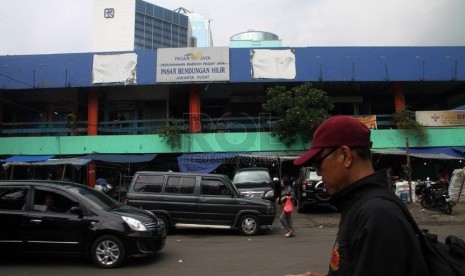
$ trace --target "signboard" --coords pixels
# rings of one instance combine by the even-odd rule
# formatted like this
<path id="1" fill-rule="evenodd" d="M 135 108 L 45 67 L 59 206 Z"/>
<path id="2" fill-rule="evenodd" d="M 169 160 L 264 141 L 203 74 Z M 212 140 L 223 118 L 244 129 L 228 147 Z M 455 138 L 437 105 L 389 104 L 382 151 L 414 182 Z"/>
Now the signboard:
<path id="1" fill-rule="evenodd" d="M 229 47 L 212 47 L 210 48 L 163 48 L 157 50 L 157 61 L 156 82 L 198 82 L 221 81 L 229 81 Z"/>
<path id="2" fill-rule="evenodd" d="M 136 84 L 137 60 L 137 54 L 133 53 L 127 53 L 123 54 L 113 54 L 109 55 L 105 54 L 100 55 L 98 54 L 94 54 L 93 59 L 93 66 L 92 70 L 93 84 L 119 83 L 123 83 L 125 85 Z"/>
<path id="3" fill-rule="evenodd" d="M 377 120 L 376 115 L 367 115 L 365 116 L 355 116 L 355 118 L 359 120 L 364 124 L 370 129 L 377 129 Z"/>
<path id="4" fill-rule="evenodd" d="M 251 52 L 252 78 L 256 79 L 296 79 L 296 72 L 295 55 L 293 50 L 280 50 L 258 49 L 252 49 Z"/>
<path id="5" fill-rule="evenodd" d="M 465 126 L 465 110 L 453 110 L 449 111 L 415 111 L 416 117 L 416 121 L 424 126 L 431 127 Z"/>

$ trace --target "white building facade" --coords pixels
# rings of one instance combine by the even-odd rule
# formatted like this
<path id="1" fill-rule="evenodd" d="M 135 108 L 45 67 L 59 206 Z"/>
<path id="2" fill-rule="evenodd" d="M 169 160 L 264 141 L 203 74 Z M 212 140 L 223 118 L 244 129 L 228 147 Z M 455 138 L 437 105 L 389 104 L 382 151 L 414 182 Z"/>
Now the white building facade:
<path id="1" fill-rule="evenodd" d="M 92 48 L 93 52 L 122 51 L 145 50 L 151 50 L 159 48 L 167 48 L 188 47 L 192 36 L 189 32 L 189 20 L 187 16 L 169 10 L 140 0 L 100 0 L 94 2 L 94 6 Z"/>

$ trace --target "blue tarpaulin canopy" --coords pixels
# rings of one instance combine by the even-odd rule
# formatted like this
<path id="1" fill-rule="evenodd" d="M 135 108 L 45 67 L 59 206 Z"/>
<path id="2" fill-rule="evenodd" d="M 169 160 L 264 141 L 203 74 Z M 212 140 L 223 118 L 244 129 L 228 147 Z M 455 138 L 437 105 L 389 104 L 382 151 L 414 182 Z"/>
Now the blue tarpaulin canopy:
<path id="1" fill-rule="evenodd" d="M 210 173 L 224 163 L 233 162 L 234 158 L 240 154 L 238 153 L 202 153 L 198 154 L 184 154 L 178 157 L 177 157 L 179 168 L 181 172 L 189 172 L 206 173 Z"/>
<path id="2" fill-rule="evenodd" d="M 249 164 L 247 163 L 254 164 L 259 163 L 268 164 L 297 159 L 303 152 L 287 151 L 282 151 L 280 152 L 236 152 L 214 153 L 183 154 L 177 158 L 180 171 L 183 172 L 188 172 L 209 173 L 213 171 L 221 165 L 227 163 L 231 164 L 232 162 L 236 163 Z"/>
<path id="3" fill-rule="evenodd" d="M 13 162 L 7 162 L 3 164 L 3 168 L 6 169 L 10 166 L 42 166 L 63 165 L 70 165 L 74 166 L 79 169 L 79 167 L 86 165 L 92 160 L 87 159 L 77 158 L 63 158 L 61 159 L 49 159 L 44 161 L 32 162 L 21 162 L 17 161 Z"/>
<path id="4" fill-rule="evenodd" d="M 451 110 L 465 110 L 465 105 L 461 105 L 463 106 L 459 106 Z"/>
<path id="5" fill-rule="evenodd" d="M 432 147 L 430 148 L 410 148 L 410 155 L 414 157 L 422 158 L 427 159 L 465 159 L 465 155 L 457 149 L 460 149 L 460 147 L 456 148 L 450 147 Z M 387 149 L 372 149 L 373 153 L 381 154 L 400 155 L 407 155 L 406 148 L 389 148 Z"/>
<path id="6" fill-rule="evenodd" d="M 54 157 L 54 155 L 18 155 L 16 156 L 12 156 L 8 158 L 3 160 L 3 162 L 41 162 L 45 161 Z"/>
<path id="7" fill-rule="evenodd" d="M 452 156 L 452 157 L 465 158 L 461 153 L 452 148 L 444 147 L 440 147 L 436 148 L 410 148 L 410 153 L 411 155 L 420 154 L 444 154 Z"/>
<path id="8" fill-rule="evenodd" d="M 88 159 L 90 159 L 95 161 L 99 161 L 115 163 L 132 163 L 149 162 L 153 160 L 157 155 L 158 154 L 103 154 L 96 153 L 88 155 L 87 155 L 81 158 Z"/>
<path id="9" fill-rule="evenodd" d="M 458 152 L 462 154 L 464 157 L 465 155 L 465 147 L 453 147 L 451 148 Z"/>

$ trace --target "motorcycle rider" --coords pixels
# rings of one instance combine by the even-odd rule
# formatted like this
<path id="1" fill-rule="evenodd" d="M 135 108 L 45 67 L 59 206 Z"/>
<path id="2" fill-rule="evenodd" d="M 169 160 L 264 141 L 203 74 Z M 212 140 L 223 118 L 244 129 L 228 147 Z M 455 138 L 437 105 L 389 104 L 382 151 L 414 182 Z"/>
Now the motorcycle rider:
<path id="1" fill-rule="evenodd" d="M 96 180 L 96 184 L 94 188 L 94 189 L 99 191 L 106 192 L 111 188 L 111 186 L 108 182 L 107 184 L 107 180 L 103 178 L 99 178 Z"/>

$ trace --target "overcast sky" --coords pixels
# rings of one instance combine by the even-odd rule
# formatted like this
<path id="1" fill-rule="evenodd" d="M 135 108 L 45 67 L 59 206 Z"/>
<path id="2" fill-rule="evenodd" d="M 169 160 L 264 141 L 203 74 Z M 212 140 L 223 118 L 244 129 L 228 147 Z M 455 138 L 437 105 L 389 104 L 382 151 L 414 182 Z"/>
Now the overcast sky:
<path id="1" fill-rule="evenodd" d="M 297 47 L 314 46 L 465 46 L 465 0 L 256 0 L 252 1 L 248 0 L 148 0 L 148 2 L 170 9 L 182 7 L 211 19 L 214 46 L 228 46 L 229 39 L 232 35 L 252 29 L 271 32 L 282 38 L 283 46 Z M 0 55 L 12 55 L 91 52 L 92 36 L 93 0 L 0 0 Z"/>

